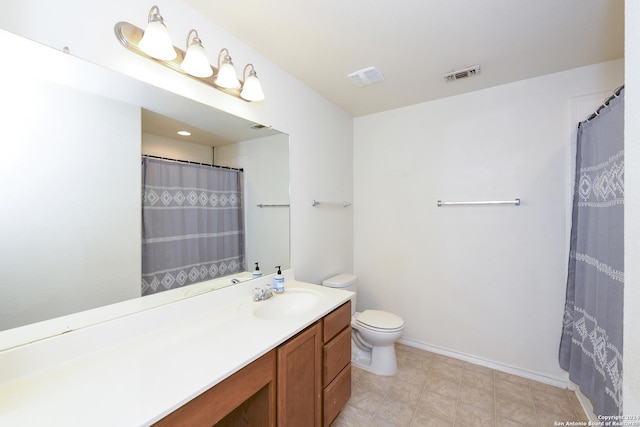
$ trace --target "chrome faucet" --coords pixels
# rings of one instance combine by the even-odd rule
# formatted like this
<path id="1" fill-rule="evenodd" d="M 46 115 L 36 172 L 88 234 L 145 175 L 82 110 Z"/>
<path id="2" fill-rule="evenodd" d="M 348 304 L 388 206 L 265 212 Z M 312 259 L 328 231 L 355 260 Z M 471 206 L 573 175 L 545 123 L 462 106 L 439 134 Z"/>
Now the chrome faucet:
<path id="1" fill-rule="evenodd" d="M 258 301 L 262 301 L 272 297 L 275 293 L 274 289 L 270 287 L 266 287 L 262 286 L 264 287 L 258 287 L 254 288 L 253 295 L 253 300 L 257 302 Z"/>

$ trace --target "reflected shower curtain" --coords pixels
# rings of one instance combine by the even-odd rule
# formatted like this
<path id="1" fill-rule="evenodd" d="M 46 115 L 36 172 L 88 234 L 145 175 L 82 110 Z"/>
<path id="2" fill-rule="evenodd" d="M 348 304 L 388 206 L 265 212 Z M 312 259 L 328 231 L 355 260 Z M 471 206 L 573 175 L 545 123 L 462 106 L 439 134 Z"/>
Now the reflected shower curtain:
<path id="1" fill-rule="evenodd" d="M 623 261 L 624 149 L 624 89 L 619 89 L 619 96 L 610 98 L 607 107 L 600 109 L 598 115 L 591 120 L 580 124 L 578 135 L 569 265 L 564 318 L 559 357 L 561 367 L 568 372 L 571 380 L 579 386 L 582 393 L 590 399 L 596 415 L 622 415 L 623 303 L 624 269 Z"/>
<path id="2" fill-rule="evenodd" d="M 143 199 L 142 206 L 142 296 L 231 274 L 245 269 L 242 175 L 242 171 L 238 170 L 143 157 L 142 168 Z"/>

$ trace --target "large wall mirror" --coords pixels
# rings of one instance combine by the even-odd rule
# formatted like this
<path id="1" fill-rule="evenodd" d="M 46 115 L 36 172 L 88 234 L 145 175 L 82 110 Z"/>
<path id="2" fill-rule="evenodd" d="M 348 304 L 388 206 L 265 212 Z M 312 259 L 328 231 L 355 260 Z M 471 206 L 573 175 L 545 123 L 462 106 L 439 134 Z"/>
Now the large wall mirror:
<path id="1" fill-rule="evenodd" d="M 0 279 L 0 331 L 0 351 L 7 332 L 27 325 L 128 300 L 132 310 L 149 305 L 139 303 L 141 293 L 141 154 L 244 168 L 246 268 L 250 269 L 259 261 L 265 273 L 271 273 L 275 265 L 289 266 L 289 228 L 288 135 L 245 120 L 0 30 L 0 45 L 15 51 L 10 57 L 37 57 L 40 67 L 30 72 L 26 66 L 4 67 L 0 72 L 0 112 L 3 118 L 2 155 L 0 159 L 0 212 L 2 275 Z M 168 291 L 155 299 L 161 303 L 196 294 L 181 289 Z M 191 131 L 192 140 L 175 134 L 179 127 Z M 224 278 L 206 291 L 232 284 Z M 271 210 L 257 205 L 280 205 Z M 176 74 L 176 79 L 187 78 Z"/>

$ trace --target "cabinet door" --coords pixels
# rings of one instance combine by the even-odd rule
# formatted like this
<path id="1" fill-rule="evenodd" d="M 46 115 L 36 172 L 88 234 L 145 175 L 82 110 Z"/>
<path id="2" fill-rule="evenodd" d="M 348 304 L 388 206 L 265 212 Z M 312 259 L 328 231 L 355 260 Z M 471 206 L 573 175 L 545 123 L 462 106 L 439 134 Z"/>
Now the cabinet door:
<path id="1" fill-rule="evenodd" d="M 322 331 L 320 323 L 316 323 L 299 334 L 278 348 L 277 391 L 277 423 L 279 427 L 320 426 L 322 417 L 321 409 Z"/>

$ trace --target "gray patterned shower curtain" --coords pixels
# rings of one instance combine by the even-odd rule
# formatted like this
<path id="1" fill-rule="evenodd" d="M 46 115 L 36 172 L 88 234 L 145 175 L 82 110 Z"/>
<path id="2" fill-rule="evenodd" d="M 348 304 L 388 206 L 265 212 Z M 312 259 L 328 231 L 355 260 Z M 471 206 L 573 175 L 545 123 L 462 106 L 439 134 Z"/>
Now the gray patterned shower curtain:
<path id="1" fill-rule="evenodd" d="M 142 161 L 143 200 L 142 205 L 142 296 L 231 274 L 245 269 L 242 171 L 238 170 L 145 157 Z"/>
<path id="2" fill-rule="evenodd" d="M 561 367 L 569 373 L 569 377 L 591 401 L 596 415 L 622 415 L 623 331 L 623 297 L 624 275 L 623 255 L 624 223 L 624 88 L 620 88 L 605 104 L 592 119 L 581 123 L 578 130 L 576 166 L 569 263 L 563 329 L 560 346 L 559 359 Z"/>

